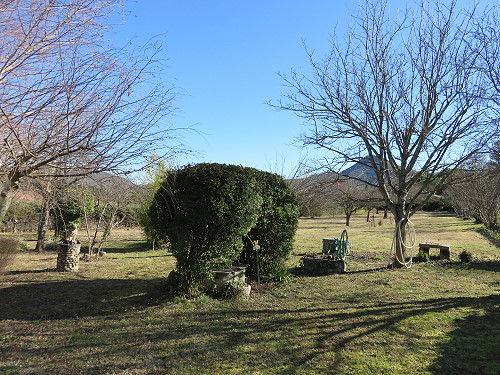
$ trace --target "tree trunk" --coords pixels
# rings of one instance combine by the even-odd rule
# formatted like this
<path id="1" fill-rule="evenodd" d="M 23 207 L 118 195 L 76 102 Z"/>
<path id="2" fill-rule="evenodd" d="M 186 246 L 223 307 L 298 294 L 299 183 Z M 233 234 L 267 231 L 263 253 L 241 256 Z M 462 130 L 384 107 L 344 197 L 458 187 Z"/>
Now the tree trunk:
<path id="1" fill-rule="evenodd" d="M 16 192 L 18 189 L 18 182 L 14 179 L 8 179 L 3 183 L 2 190 L 0 193 L 0 221 L 3 220 L 11 204 Z"/>
<path id="2" fill-rule="evenodd" d="M 34 251 L 43 251 L 44 249 L 46 233 L 49 221 L 50 215 L 50 206 L 48 200 L 45 200 L 42 206 L 39 219 L 38 228 L 38 234 L 36 246 Z"/>
<path id="3" fill-rule="evenodd" d="M 406 223 L 408 219 L 404 209 L 404 205 L 395 205 L 392 211 L 394 215 L 395 221 L 395 235 L 394 244 L 395 258 L 392 266 L 399 268 L 404 266 L 405 259 L 406 255 L 405 249 L 402 243 L 406 243 Z"/>
<path id="4" fill-rule="evenodd" d="M 345 224 L 346 226 L 350 226 L 350 218 L 352 214 L 352 212 L 346 212 L 346 220 Z"/>
<path id="5" fill-rule="evenodd" d="M 367 208 L 367 213 L 366 222 L 369 222 L 370 220 L 370 218 L 371 208 Z"/>

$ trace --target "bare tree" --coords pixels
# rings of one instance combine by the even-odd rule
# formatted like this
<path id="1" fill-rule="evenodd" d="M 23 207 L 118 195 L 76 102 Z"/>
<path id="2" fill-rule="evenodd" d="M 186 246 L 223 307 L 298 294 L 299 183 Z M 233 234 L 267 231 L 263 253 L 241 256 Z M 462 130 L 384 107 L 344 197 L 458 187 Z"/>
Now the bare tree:
<path id="1" fill-rule="evenodd" d="M 486 77 L 490 85 L 487 91 L 490 100 L 495 104 L 492 108 L 497 116 L 499 115 L 498 110 L 500 106 L 500 32 L 499 28 L 500 20 L 500 6 L 496 5 L 493 9 L 488 9 L 484 15 L 482 15 L 476 23 L 476 27 L 472 32 L 472 48 L 479 44 L 482 47 L 479 61 L 477 65 L 478 70 Z"/>
<path id="2" fill-rule="evenodd" d="M 133 210 L 129 205 L 139 200 L 142 193 L 141 189 L 125 179 L 116 176 L 106 175 L 97 175 L 98 178 L 90 189 L 96 203 L 92 213 L 87 212 L 83 206 L 85 229 L 88 241 L 88 252 L 89 256 L 103 252 L 104 243 L 109 240 L 113 230 L 122 223 Z"/>
<path id="3" fill-rule="evenodd" d="M 345 225 L 350 227 L 350 219 L 353 213 L 362 208 L 365 204 L 365 196 L 366 190 L 361 187 L 357 184 L 351 181 L 339 181 L 332 186 L 334 195 L 333 200 L 344 210 L 345 218 Z"/>
<path id="4" fill-rule="evenodd" d="M 498 227 L 499 222 L 500 202 L 500 170 L 499 165 L 492 157 L 492 161 L 486 162 L 481 161 L 475 164 L 469 169 L 460 171 L 456 173 L 459 177 L 458 182 L 448 187 L 445 191 L 445 199 L 453 208 L 457 216 L 465 218 L 473 218 L 478 222 L 482 223 L 488 228 L 493 228 Z"/>
<path id="5" fill-rule="evenodd" d="M 328 150 L 329 156 L 324 167 L 338 172 L 345 163 L 359 163 L 375 173 L 375 179 L 354 178 L 377 189 L 394 215 L 396 223 L 406 221 L 435 191 L 448 182 L 453 173 L 474 155 L 483 152 L 488 140 L 497 130 L 498 125 L 488 119 L 485 95 L 486 85 L 484 75 L 479 74 L 476 68 L 483 45 L 477 41 L 466 42 L 474 27 L 474 9 L 466 12 L 457 10 L 455 2 L 421 1 L 417 8 L 391 13 L 388 3 L 382 0 L 365 1 L 353 19 L 354 25 L 345 39 L 334 37 L 329 55 L 320 60 L 308 51 L 312 71 L 309 75 L 300 75 L 294 71 L 282 77 L 289 90 L 284 99 L 273 105 L 276 109 L 288 110 L 307 120 L 310 125 L 310 132 L 303 136 L 304 143 Z M 403 259 L 405 254 L 402 245 L 396 248 L 397 259 Z M 424 175 L 440 176 L 438 184 L 428 179 L 422 179 Z"/>
<path id="6" fill-rule="evenodd" d="M 45 245 L 46 233 L 49 226 L 50 217 L 50 213 L 53 208 L 54 204 L 54 195 L 52 183 L 51 179 L 41 179 L 37 181 L 38 183 L 38 191 L 41 195 L 43 200 L 40 211 L 37 228 L 37 241 L 34 251 L 42 251 L 45 249 Z"/>
<path id="7" fill-rule="evenodd" d="M 331 187 L 338 180 L 337 176 L 329 174 L 321 174 L 319 175 L 313 175 L 302 178 L 297 178 L 289 180 L 290 186 L 296 195 L 298 203 L 300 215 L 312 217 L 320 216 L 326 212 L 332 212 L 334 215 L 336 204 Z"/>
<path id="8" fill-rule="evenodd" d="M 0 174 L 2 186 L 0 193 L 0 220 L 4 216 L 21 179 L 29 177 L 74 177 L 102 171 L 126 172 L 136 168 L 139 159 L 148 155 L 150 149 L 163 150 L 173 132 L 159 127 L 160 122 L 172 109 L 172 93 L 170 89 L 157 82 L 151 73 L 159 69 L 157 58 L 159 45 L 150 45 L 132 54 L 112 47 L 105 37 L 107 15 L 120 4 L 117 0 L 11 0 L 0 4 Z"/>

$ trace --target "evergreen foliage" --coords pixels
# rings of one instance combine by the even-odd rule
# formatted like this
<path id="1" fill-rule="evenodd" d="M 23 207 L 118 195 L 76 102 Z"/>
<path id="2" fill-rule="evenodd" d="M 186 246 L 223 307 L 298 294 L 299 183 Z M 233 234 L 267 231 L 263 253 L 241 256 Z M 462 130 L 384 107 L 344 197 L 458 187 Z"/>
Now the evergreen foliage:
<path id="1" fill-rule="evenodd" d="M 248 234 L 248 239 L 259 241 L 259 262 L 260 274 L 271 280 L 277 279 L 273 275 L 279 274 L 285 267 L 285 262 L 292 250 L 294 238 L 298 223 L 299 213 L 296 196 L 286 181 L 280 175 L 254 170 L 259 186 L 260 193 L 263 200 L 257 223 Z M 256 252 L 253 248 L 253 244 L 247 239 L 244 250 L 239 261 L 250 264 L 246 273 L 255 276 L 257 271 L 256 258 Z"/>
<path id="2" fill-rule="evenodd" d="M 170 243 L 172 252 L 177 261 L 177 275 L 180 292 L 188 295 L 196 292 L 202 279 L 208 276 L 210 270 L 220 267 L 230 266 L 238 257 L 243 246 L 242 239 L 257 222 L 262 200 L 253 170 L 237 166 L 217 164 L 199 164 L 194 166 L 189 166 L 168 175 L 158 191 L 149 213 L 152 223 L 161 236 Z"/>
<path id="3" fill-rule="evenodd" d="M 69 225 L 74 224 L 80 227 L 84 214 L 88 215 L 94 213 L 95 204 L 94 197 L 90 191 L 82 185 L 74 185 L 76 186 L 65 188 L 59 198 L 59 202 L 56 211 L 56 235 L 63 236 L 66 230 Z"/>
<path id="4" fill-rule="evenodd" d="M 149 219 L 155 230 L 161 235 L 163 240 L 169 242 L 173 253 L 177 260 L 178 281 L 181 293 L 190 294 L 196 292 L 199 284 L 213 269 L 229 267 L 236 260 L 250 264 L 247 273 L 255 275 L 257 270 L 256 255 L 252 240 L 258 240 L 261 247 L 259 254 L 260 260 L 259 265 L 263 276 L 276 274 L 280 270 L 284 269 L 286 260 L 292 249 L 293 240 L 298 223 L 298 210 L 295 195 L 283 178 L 278 175 L 238 166 L 218 164 L 198 164 L 168 174 L 157 192 L 149 213 Z"/>

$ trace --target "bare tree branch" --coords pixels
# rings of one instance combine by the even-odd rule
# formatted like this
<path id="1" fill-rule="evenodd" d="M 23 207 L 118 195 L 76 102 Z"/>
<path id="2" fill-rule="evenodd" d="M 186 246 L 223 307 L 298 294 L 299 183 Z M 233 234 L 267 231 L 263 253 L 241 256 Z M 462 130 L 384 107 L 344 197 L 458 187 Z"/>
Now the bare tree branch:
<path id="1" fill-rule="evenodd" d="M 359 163 L 375 171 L 376 182 L 357 177 L 353 178 L 378 188 L 398 219 L 412 215 L 422 197 L 429 195 L 430 185 L 417 188 L 425 174 L 441 175 L 443 182 L 474 155 L 485 152 L 485 146 L 498 127 L 488 120 L 487 112 L 489 105 L 484 94 L 485 76 L 476 73 L 483 46 L 478 42 L 472 50 L 467 38 L 474 27 L 475 8 L 467 12 L 456 9 L 455 2 L 449 4 L 439 1 L 421 2 L 417 10 L 407 9 L 394 15 L 390 13 L 387 2 L 381 0 L 364 2 L 354 19 L 355 25 L 343 42 L 340 38 L 333 40 L 330 52 L 324 59 L 319 59 L 307 50 L 313 73 L 306 76 L 293 71 L 288 75 L 281 75 L 288 90 L 283 100 L 271 106 L 277 109 L 292 111 L 309 122 L 311 131 L 303 136 L 304 144 L 323 148 L 332 154 L 326 169 L 341 172 L 335 167 L 347 163 Z"/>
<path id="2" fill-rule="evenodd" d="M 326 149 L 331 156 L 325 169 L 340 173 L 339 166 L 348 163 L 359 163 L 373 171 L 376 178 L 372 180 L 357 176 L 351 177 L 372 186 L 376 186 L 397 221 L 409 218 L 437 189 L 451 181 L 455 171 L 462 167 L 472 158 L 487 151 L 487 145 L 498 132 L 498 121 L 491 121 L 489 114 L 493 104 L 491 87 L 496 87 L 490 81 L 498 82 L 498 76 L 491 72 L 488 53 L 497 53 L 485 43 L 499 38 L 490 30 L 482 34 L 474 7 L 466 11 L 457 9 L 455 1 L 420 1 L 415 8 L 391 13 L 387 0 L 366 0 L 353 18 L 355 24 L 344 40 L 336 36 L 329 54 L 320 60 L 307 50 L 312 69 L 309 75 L 300 75 L 294 71 L 282 77 L 288 90 L 283 99 L 272 105 L 275 109 L 291 111 L 308 122 L 310 131 L 302 137 L 304 144 Z M 434 179 L 423 177 L 439 175 L 440 183 L 436 184 Z M 474 39 L 473 32 L 483 37 Z M 490 61 L 499 62 L 497 57 Z"/>
<path id="3" fill-rule="evenodd" d="M 158 57 L 161 45 L 153 42 L 132 54 L 125 50 L 113 48 L 103 35 L 107 29 L 106 17 L 120 5 L 120 1 L 108 0 L 16 0 L 0 5 L 0 136 L 0 175 L 4 183 L 0 199 L 0 219 L 8 206 L 12 189 L 23 177 L 80 176 L 103 171 L 126 173 L 137 169 L 141 160 L 145 160 L 153 150 L 160 153 L 173 149 L 176 130 L 161 123 L 172 112 L 174 92 L 155 77 L 160 68 Z"/>

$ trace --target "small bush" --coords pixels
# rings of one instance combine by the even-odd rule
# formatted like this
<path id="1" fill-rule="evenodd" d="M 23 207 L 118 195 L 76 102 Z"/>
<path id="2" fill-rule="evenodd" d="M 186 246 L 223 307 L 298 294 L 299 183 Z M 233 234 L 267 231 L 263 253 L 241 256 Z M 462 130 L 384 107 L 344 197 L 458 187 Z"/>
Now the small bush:
<path id="1" fill-rule="evenodd" d="M 263 281 L 266 282 L 278 282 L 283 283 L 291 281 L 292 277 L 291 273 L 290 273 L 289 269 L 283 266 L 278 266 L 271 270 L 266 274 L 263 277 Z"/>
<path id="2" fill-rule="evenodd" d="M 20 251 L 27 251 L 28 249 L 28 244 L 24 241 L 16 241 L 17 246 L 17 250 Z"/>
<path id="3" fill-rule="evenodd" d="M 44 250 L 47 251 L 58 251 L 59 249 L 59 243 L 56 241 L 52 241 L 47 243 L 44 245 Z"/>
<path id="4" fill-rule="evenodd" d="M 421 262 L 428 262 L 430 261 L 430 257 L 429 253 L 425 252 L 421 249 L 420 248 L 418 255 L 418 261 Z"/>
<path id="5" fill-rule="evenodd" d="M 18 243 L 16 240 L 8 238 L 0 238 L 0 275 L 4 273 L 8 265 L 12 263 L 15 258 L 18 248 Z"/>
<path id="6" fill-rule="evenodd" d="M 471 253 L 469 251 L 465 250 L 464 250 L 460 253 L 459 257 L 461 262 L 463 263 L 467 263 L 471 262 L 473 258 Z"/>

